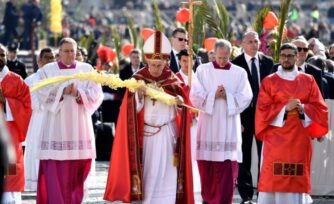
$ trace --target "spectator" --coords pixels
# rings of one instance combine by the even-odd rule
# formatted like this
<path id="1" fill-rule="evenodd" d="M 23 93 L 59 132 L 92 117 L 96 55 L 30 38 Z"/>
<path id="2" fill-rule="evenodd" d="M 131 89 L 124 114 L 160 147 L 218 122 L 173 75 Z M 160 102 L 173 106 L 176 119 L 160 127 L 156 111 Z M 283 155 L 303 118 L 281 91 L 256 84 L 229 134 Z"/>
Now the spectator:
<path id="1" fill-rule="evenodd" d="M 31 2 L 24 4 L 21 9 L 22 9 L 23 15 L 24 24 L 23 41 L 23 45 L 22 49 L 29 50 L 33 47 L 31 46 L 34 45 L 37 50 L 38 46 L 38 35 L 36 35 L 35 30 L 41 23 L 43 17 L 42 12 L 39 6 L 39 0 L 31 0 Z M 34 44 L 33 44 L 32 39 L 34 39 Z"/>
<path id="2" fill-rule="evenodd" d="M 17 29 L 19 17 L 16 7 L 16 0 L 9 0 L 6 4 L 6 6 L 4 14 L 3 23 L 5 31 L 4 36 L 2 40 L 3 44 L 6 46 L 13 40 L 12 37 L 17 38 L 18 38 L 18 34 L 16 29 Z"/>
<path id="3" fill-rule="evenodd" d="M 13 42 L 8 47 L 8 58 L 7 65 L 10 71 L 11 71 L 19 75 L 24 79 L 27 77 L 26 67 L 25 64 L 18 59 L 17 56 L 19 49 L 19 43 Z"/>

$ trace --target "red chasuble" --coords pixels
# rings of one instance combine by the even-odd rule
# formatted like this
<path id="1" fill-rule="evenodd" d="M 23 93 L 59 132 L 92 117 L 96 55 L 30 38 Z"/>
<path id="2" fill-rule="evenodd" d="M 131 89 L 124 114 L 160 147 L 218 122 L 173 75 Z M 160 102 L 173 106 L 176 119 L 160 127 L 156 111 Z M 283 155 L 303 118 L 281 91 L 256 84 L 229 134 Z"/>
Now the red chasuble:
<path id="1" fill-rule="evenodd" d="M 10 71 L 4 78 L 1 82 L 1 87 L 3 94 L 7 101 L 12 113 L 14 121 L 7 121 L 7 126 L 12 139 L 13 144 L 16 149 L 16 164 L 10 164 L 5 177 L 5 192 L 19 192 L 24 191 L 24 170 L 22 146 L 21 144 L 25 139 L 28 128 L 31 115 L 32 111 L 31 106 L 31 100 L 30 95 L 29 88 L 24 82 L 20 76 Z"/>
<path id="2" fill-rule="evenodd" d="M 260 192 L 282 192 L 305 193 L 310 193 L 311 189 L 310 184 L 310 165 L 312 154 L 312 138 L 320 138 L 328 132 L 328 109 L 324 101 L 313 77 L 303 73 L 299 73 L 293 82 L 281 78 L 276 74 L 272 74 L 263 80 L 259 94 L 256 112 L 256 121 L 255 125 L 256 135 L 258 139 L 263 141 L 263 160 L 258 187 Z M 277 127 L 270 125 L 274 119 L 291 98 L 298 98 L 304 106 L 304 112 L 312 121 L 309 126 L 304 127 L 297 111 L 287 113 L 287 116 L 283 127 Z"/>
<path id="3" fill-rule="evenodd" d="M 145 196 L 143 193 L 143 180 L 142 176 L 143 166 L 142 160 L 143 140 L 144 114 L 144 109 L 140 113 L 136 113 L 136 104 L 134 94 L 127 91 L 122 103 L 117 125 L 115 138 L 110 161 L 110 165 L 107 184 L 104 199 L 111 201 L 115 201 L 119 200 L 125 202 L 143 200 Z M 178 111 L 176 120 L 178 129 L 178 134 L 177 147 L 174 154 L 177 158 L 177 190 L 176 203 L 183 204 L 194 204 L 193 192 L 190 141 L 190 115 L 188 109 L 183 107 Z M 175 96 L 180 94 L 187 103 L 188 99 L 183 92 L 180 82 L 170 70 L 169 68 L 165 67 L 161 76 L 157 78 L 150 75 L 147 66 L 135 73 L 133 77 L 138 80 L 144 80 L 146 84 L 155 82 L 159 86 L 163 88 L 165 92 Z"/>

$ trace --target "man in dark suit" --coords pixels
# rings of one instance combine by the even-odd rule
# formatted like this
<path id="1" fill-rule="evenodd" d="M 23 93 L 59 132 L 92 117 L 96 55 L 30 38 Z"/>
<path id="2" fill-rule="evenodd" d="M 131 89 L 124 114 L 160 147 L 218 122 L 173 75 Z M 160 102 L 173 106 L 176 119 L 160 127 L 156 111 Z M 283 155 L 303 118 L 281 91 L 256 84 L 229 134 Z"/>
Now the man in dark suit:
<path id="1" fill-rule="evenodd" d="M 141 52 L 137 49 L 133 49 L 130 53 L 129 55 L 130 59 L 130 64 L 128 64 L 122 69 L 121 69 L 119 73 L 120 79 L 125 80 L 130 79 L 134 73 L 138 71 L 139 69 L 144 67 L 144 65 L 141 61 Z M 120 97 L 122 99 L 125 93 L 126 88 L 121 88 L 119 89 Z"/>
<path id="2" fill-rule="evenodd" d="M 326 61 L 327 72 L 324 73 L 324 77 L 326 78 L 328 82 L 329 92 L 329 99 L 334 99 L 334 62 L 332 60 L 328 59 Z"/>
<path id="3" fill-rule="evenodd" d="M 269 57 L 259 52 L 258 52 L 260 44 L 259 37 L 257 33 L 253 31 L 250 31 L 245 33 L 242 41 L 243 53 L 235 58 L 232 63 L 241 67 L 246 70 L 248 77 L 253 93 L 253 99 L 249 107 L 241 113 L 241 122 L 243 126 L 242 141 L 243 162 L 239 164 L 238 186 L 238 190 L 242 199 L 242 203 L 253 203 L 252 198 L 254 193 L 253 188 L 252 177 L 250 169 L 251 169 L 251 153 L 253 138 L 255 130 L 255 125 L 254 127 L 255 119 L 255 108 L 260 84 L 263 79 L 268 75 L 269 75 L 273 65 L 273 60 Z M 257 143 L 258 157 L 260 162 L 260 160 L 262 145 L 261 141 L 256 141 Z"/>
<path id="4" fill-rule="evenodd" d="M 180 66 L 178 60 L 178 53 L 182 50 L 187 49 L 187 41 L 188 43 L 187 31 L 184 29 L 186 28 L 178 27 L 172 33 L 171 40 L 172 50 L 170 56 L 170 63 L 169 65 L 171 70 L 175 73 L 179 72 L 180 68 Z M 200 62 L 197 56 L 195 56 L 195 62 L 193 68 L 193 69 L 195 72 L 197 67 L 200 63 Z"/>
<path id="5" fill-rule="evenodd" d="M 25 64 L 18 59 L 17 56 L 19 49 L 19 43 L 13 42 L 9 44 L 8 49 L 8 58 L 7 65 L 10 71 L 11 71 L 19 75 L 24 79 L 27 77 L 26 67 Z"/>
<path id="6" fill-rule="evenodd" d="M 130 56 L 130 64 L 126 65 L 123 69 L 121 69 L 119 74 L 121 79 L 124 80 L 131 78 L 133 74 L 141 68 L 145 66 L 143 64 L 141 61 L 141 54 L 139 50 L 135 49 L 133 49 L 130 53 L 129 58 Z"/>
<path id="7" fill-rule="evenodd" d="M 322 79 L 322 70 L 306 62 L 307 57 L 309 48 L 308 49 L 309 44 L 308 43 L 304 37 L 298 37 L 298 38 L 292 41 L 292 44 L 296 45 L 296 46 L 298 50 L 297 57 L 297 61 L 296 63 L 300 71 L 304 72 L 313 76 L 323 96 L 324 96 L 323 84 Z M 275 64 L 277 65 L 273 66 L 272 73 L 276 72 L 279 65 L 280 64 Z"/>
<path id="8" fill-rule="evenodd" d="M 321 69 L 322 73 L 322 90 L 324 100 L 329 98 L 329 94 L 334 91 L 333 88 L 331 90 L 330 83 L 332 83 L 333 77 L 333 75 L 325 72 L 327 66 L 326 64 L 326 60 L 319 56 L 315 55 L 307 60 L 307 63 Z"/>

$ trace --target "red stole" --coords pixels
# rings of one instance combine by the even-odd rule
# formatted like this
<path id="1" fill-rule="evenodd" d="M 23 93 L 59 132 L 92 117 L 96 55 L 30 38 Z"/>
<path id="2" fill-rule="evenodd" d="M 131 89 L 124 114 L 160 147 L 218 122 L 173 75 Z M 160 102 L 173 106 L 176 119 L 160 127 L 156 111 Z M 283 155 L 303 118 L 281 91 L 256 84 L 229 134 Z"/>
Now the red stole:
<path id="1" fill-rule="evenodd" d="M 182 80 L 182 85 L 181 85 L 187 97 L 189 98 L 190 91 L 190 87 L 187 85 L 186 85 L 182 76 L 179 71 L 178 73 L 177 71 L 176 75 L 180 80 L 181 82 Z"/>
<path id="2" fill-rule="evenodd" d="M 144 110 L 136 114 L 136 106 L 134 94 L 127 91 L 122 103 L 117 125 L 115 138 L 110 161 L 110 167 L 108 175 L 108 179 L 104 199 L 111 201 L 120 200 L 124 202 L 129 202 L 143 199 L 145 195 L 143 195 L 142 162 L 143 135 L 144 119 Z M 192 183 L 192 170 L 191 163 L 190 140 L 190 118 L 189 112 L 186 108 L 182 108 L 178 113 L 176 118 L 179 136 L 176 153 L 178 157 L 178 168 L 177 166 L 178 177 L 177 182 L 178 186 L 176 203 L 184 204 L 189 203 L 194 203 Z M 162 76 L 155 78 L 150 75 L 146 67 L 136 73 L 133 78 L 144 80 L 147 83 L 155 82 L 167 92 L 174 95 L 181 95 L 187 102 L 187 99 L 183 93 L 182 89 L 179 85 L 179 81 L 171 71 L 167 68 L 164 69 Z"/>
<path id="3" fill-rule="evenodd" d="M 10 134 L 12 139 L 13 144 L 16 150 L 16 164 L 10 165 L 8 171 L 9 175 L 5 177 L 5 192 L 20 192 L 24 190 L 24 170 L 23 159 L 22 146 L 21 144 L 25 139 L 29 124 L 32 111 L 31 106 L 31 100 L 30 95 L 29 88 L 24 82 L 21 77 L 16 74 L 10 71 L 4 78 L 1 83 L 1 87 L 3 94 L 7 101 L 14 119 L 14 121 L 9 121 L 6 123 Z"/>
<path id="4" fill-rule="evenodd" d="M 261 86 L 259 94 L 259 99 L 257 103 L 255 127 L 256 138 L 264 142 L 263 152 L 263 160 L 258 187 L 260 192 L 283 192 L 306 193 L 310 193 L 310 165 L 312 153 L 312 138 L 320 137 L 326 134 L 328 130 L 328 110 L 315 81 L 312 76 L 301 73 L 292 81 L 282 79 L 277 74 L 273 74 L 264 79 Z M 271 125 L 272 121 L 291 98 L 299 98 L 304 105 L 304 112 L 312 119 L 312 124 L 305 128 L 299 118 L 298 112 L 291 112 L 287 113 L 287 118 L 283 127 L 276 127 Z"/>

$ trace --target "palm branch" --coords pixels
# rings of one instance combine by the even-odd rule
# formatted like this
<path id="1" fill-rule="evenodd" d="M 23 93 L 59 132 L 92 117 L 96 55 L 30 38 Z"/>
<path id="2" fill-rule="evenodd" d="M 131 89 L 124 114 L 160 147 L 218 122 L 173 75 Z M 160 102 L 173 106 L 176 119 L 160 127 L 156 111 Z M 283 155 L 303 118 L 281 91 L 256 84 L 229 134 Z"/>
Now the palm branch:
<path id="1" fill-rule="evenodd" d="M 121 37 L 117 31 L 115 27 L 116 26 L 111 26 L 111 31 L 113 46 L 116 50 L 117 55 L 115 59 L 115 73 L 117 73 L 119 69 L 119 57 L 121 54 Z"/>
<path id="2" fill-rule="evenodd" d="M 270 10 L 271 11 L 272 11 L 272 7 L 271 6 L 268 6 L 261 8 L 256 14 L 254 21 L 252 24 L 252 26 L 254 30 L 255 31 L 260 35 L 262 31 L 263 27 L 263 23 L 264 19 Z"/>
<path id="3" fill-rule="evenodd" d="M 80 46 L 86 48 L 88 51 L 90 47 L 92 42 L 93 42 L 94 38 L 94 36 L 95 35 L 91 34 L 87 36 L 82 36 L 80 40 Z"/>
<path id="4" fill-rule="evenodd" d="M 159 9 L 157 5 L 156 0 L 152 0 L 153 5 L 156 19 L 156 23 L 155 28 L 156 29 L 162 32 L 163 34 L 164 32 L 164 26 L 162 25 L 160 13 Z"/>
<path id="5" fill-rule="evenodd" d="M 194 6 L 193 23 L 193 43 L 199 45 L 201 48 L 205 38 L 206 22 L 206 16 L 208 16 L 211 14 L 211 10 L 208 4 L 207 0 L 200 0 L 203 2 L 201 6 L 195 7 Z"/>
<path id="6" fill-rule="evenodd" d="M 135 25 L 132 17 L 126 12 L 125 15 L 127 19 L 129 31 L 130 33 L 131 44 L 132 43 L 136 49 L 137 48 L 139 47 L 138 40 L 138 33 L 135 27 Z"/>
<path id="7" fill-rule="evenodd" d="M 229 14 L 224 5 L 221 1 L 214 0 L 214 4 L 212 5 L 206 0 L 202 0 L 202 5 L 198 7 L 195 7 L 194 12 L 194 43 L 202 46 L 205 38 L 205 30 L 209 30 L 212 31 L 215 37 L 220 38 L 226 39 L 228 36 Z"/>
<path id="8" fill-rule="evenodd" d="M 222 37 L 220 37 L 226 39 L 228 34 L 229 18 L 229 14 L 227 10 L 222 1 L 220 1 L 214 0 L 214 8 L 216 12 L 217 18 L 215 19 L 218 19 L 218 23 Z"/>
<path id="9" fill-rule="evenodd" d="M 281 0 L 280 11 L 279 19 L 278 36 L 275 48 L 274 59 L 275 62 L 277 63 L 279 59 L 279 49 L 281 45 L 282 41 L 283 32 L 285 23 L 287 18 L 290 5 L 292 0 Z"/>

